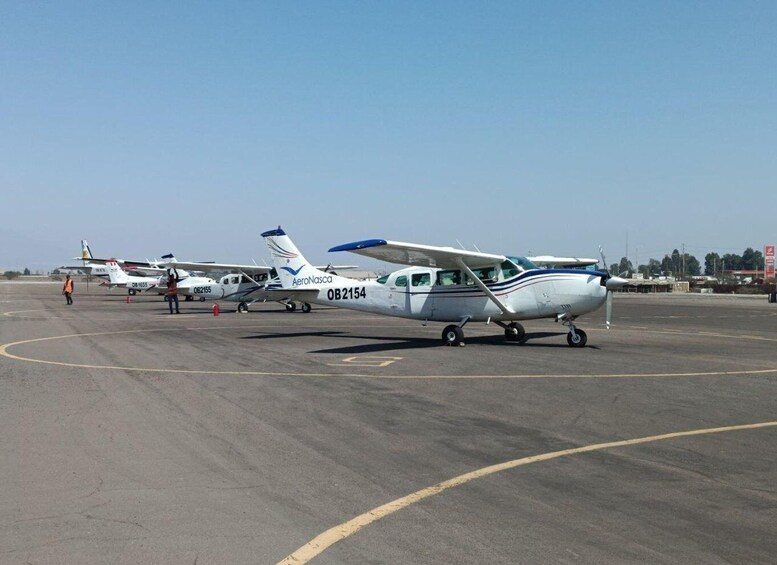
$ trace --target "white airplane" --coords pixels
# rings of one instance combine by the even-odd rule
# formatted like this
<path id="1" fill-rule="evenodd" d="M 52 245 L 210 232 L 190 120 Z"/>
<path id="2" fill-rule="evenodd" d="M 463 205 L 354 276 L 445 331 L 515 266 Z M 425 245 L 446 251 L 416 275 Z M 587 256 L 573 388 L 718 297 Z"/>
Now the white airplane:
<path id="1" fill-rule="evenodd" d="M 202 300 L 224 300 L 238 303 L 237 308 L 237 313 L 247 313 L 251 305 L 257 302 L 276 301 L 284 305 L 288 313 L 297 310 L 297 304 L 293 300 L 280 296 L 278 292 L 282 287 L 277 277 L 277 273 L 274 268 L 267 266 L 233 264 L 209 262 L 180 262 L 168 263 L 168 267 L 182 267 L 200 272 L 231 272 L 221 277 L 219 281 L 208 284 L 201 284 L 191 288 L 191 294 L 198 297 Z M 340 270 L 354 269 L 353 265 L 330 266 L 323 267 L 314 267 L 332 273 L 335 269 Z M 303 313 L 309 313 L 312 308 L 308 302 L 302 302 L 300 306 Z M 179 284 L 179 290 L 183 287 Z"/>
<path id="2" fill-rule="evenodd" d="M 588 341 L 586 333 L 576 327 L 575 320 L 581 315 L 595 311 L 606 302 L 608 328 L 611 317 L 612 290 L 622 287 L 627 281 L 604 272 L 560 269 L 539 269 L 527 259 L 458 249 L 374 239 L 345 244 L 331 248 L 330 252 L 349 251 L 389 262 L 412 266 L 387 275 L 373 282 L 351 280 L 318 270 L 309 264 L 281 227 L 262 234 L 268 246 L 285 294 L 298 300 L 387 315 L 428 321 L 455 322 L 442 331 L 442 341 L 449 346 L 463 343 L 463 328 L 469 321 L 495 323 L 504 329 L 506 341 L 525 341 L 525 330 L 518 321 L 552 317 L 570 327 L 566 342 L 573 347 L 584 347 Z"/>
<path id="3" fill-rule="evenodd" d="M 148 291 L 160 285 L 160 280 L 152 277 L 140 277 L 127 274 L 115 261 L 109 261 L 105 264 L 109 271 L 109 276 L 110 288 L 120 287 L 127 288 L 130 295 L 133 295 L 140 291 Z"/>
<path id="4" fill-rule="evenodd" d="M 81 260 L 83 263 L 77 266 L 60 266 L 59 270 L 68 270 L 77 271 L 100 278 L 105 280 L 109 280 L 109 268 L 103 263 L 96 263 L 92 261 L 94 259 L 88 244 L 86 240 L 81 240 L 82 253 L 82 257 L 74 257 L 73 260 Z"/>

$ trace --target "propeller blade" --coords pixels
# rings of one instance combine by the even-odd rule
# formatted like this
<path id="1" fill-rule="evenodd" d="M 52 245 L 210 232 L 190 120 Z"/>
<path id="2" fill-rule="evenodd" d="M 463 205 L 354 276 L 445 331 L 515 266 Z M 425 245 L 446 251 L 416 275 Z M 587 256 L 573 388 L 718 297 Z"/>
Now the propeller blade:
<path id="1" fill-rule="evenodd" d="M 606 299 L 606 326 L 609 331 L 612 320 L 612 312 L 613 294 L 613 290 L 607 290 Z"/>

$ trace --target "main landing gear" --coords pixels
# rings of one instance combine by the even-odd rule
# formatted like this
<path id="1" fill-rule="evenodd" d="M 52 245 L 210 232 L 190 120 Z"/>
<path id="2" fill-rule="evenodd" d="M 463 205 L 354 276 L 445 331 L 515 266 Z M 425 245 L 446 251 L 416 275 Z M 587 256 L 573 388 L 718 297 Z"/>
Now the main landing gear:
<path id="1" fill-rule="evenodd" d="M 286 311 L 288 312 L 292 312 L 296 311 L 297 307 L 296 303 L 291 301 L 285 303 Z M 303 313 L 307 313 L 311 312 L 312 308 L 309 303 L 302 303 L 300 308 Z"/>
<path id="2" fill-rule="evenodd" d="M 463 327 L 469 321 L 469 317 L 465 317 L 459 324 L 450 325 L 446 326 L 442 333 L 443 344 L 450 346 L 463 346 L 464 344 L 463 340 L 464 336 Z"/>
<path id="3" fill-rule="evenodd" d="M 241 314 L 244 314 L 248 312 L 248 304 L 245 302 L 240 302 L 237 308 L 237 312 Z"/>

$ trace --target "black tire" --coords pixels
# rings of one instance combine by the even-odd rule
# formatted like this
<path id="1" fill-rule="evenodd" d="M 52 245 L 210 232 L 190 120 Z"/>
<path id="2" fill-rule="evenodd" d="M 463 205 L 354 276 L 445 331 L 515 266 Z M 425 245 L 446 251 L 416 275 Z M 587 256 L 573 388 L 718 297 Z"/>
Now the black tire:
<path id="1" fill-rule="evenodd" d="M 136 294 L 136 290 L 134 289 L 128 289 L 128 294 L 131 296 L 135 296 Z"/>
<path id="2" fill-rule="evenodd" d="M 304 313 L 308 313 L 310 312 L 312 308 L 310 304 L 308 303 L 303 303 L 301 307 L 301 311 Z"/>
<path id="3" fill-rule="evenodd" d="M 194 297 L 189 295 L 186 295 L 184 301 L 188 302 L 191 301 L 195 300 L 194 299 Z"/>
<path id="4" fill-rule="evenodd" d="M 169 296 L 165 295 L 163 298 L 164 302 L 169 302 L 170 300 Z"/>
<path id="5" fill-rule="evenodd" d="M 289 302 L 285 305 L 287 313 L 288 312 L 294 312 L 296 309 L 296 304 L 293 302 Z"/>
<path id="6" fill-rule="evenodd" d="M 201 302 L 205 302 L 206 300 L 206 298 L 204 297 L 200 297 L 199 300 Z"/>
<path id="7" fill-rule="evenodd" d="M 512 342 L 521 342 L 524 340 L 526 332 L 523 326 L 518 323 L 514 322 L 509 324 L 505 331 L 505 340 Z"/>
<path id="8" fill-rule="evenodd" d="M 568 345 L 571 347 L 576 347 L 580 348 L 585 346 L 587 342 L 587 334 L 583 330 L 577 329 L 575 331 L 575 339 L 572 333 L 568 333 L 567 338 Z"/>
<path id="9" fill-rule="evenodd" d="M 462 343 L 464 336 L 463 329 L 456 325 L 450 325 L 446 326 L 442 333 L 442 338 L 444 345 L 454 346 L 458 346 Z"/>
<path id="10" fill-rule="evenodd" d="M 248 307 L 247 303 L 243 302 L 240 302 L 237 308 L 237 312 L 243 314 L 248 312 Z"/>

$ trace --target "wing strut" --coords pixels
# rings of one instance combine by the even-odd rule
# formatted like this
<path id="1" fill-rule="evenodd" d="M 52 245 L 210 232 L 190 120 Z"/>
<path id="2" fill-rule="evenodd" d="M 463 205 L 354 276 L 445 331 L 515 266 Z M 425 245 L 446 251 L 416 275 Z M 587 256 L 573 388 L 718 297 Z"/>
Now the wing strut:
<path id="1" fill-rule="evenodd" d="M 459 256 L 455 260 L 458 265 L 489 298 L 505 315 L 515 314 L 515 312 L 509 308 L 501 301 L 494 294 L 485 284 L 480 278 L 476 276 L 473 272 Z"/>

